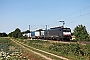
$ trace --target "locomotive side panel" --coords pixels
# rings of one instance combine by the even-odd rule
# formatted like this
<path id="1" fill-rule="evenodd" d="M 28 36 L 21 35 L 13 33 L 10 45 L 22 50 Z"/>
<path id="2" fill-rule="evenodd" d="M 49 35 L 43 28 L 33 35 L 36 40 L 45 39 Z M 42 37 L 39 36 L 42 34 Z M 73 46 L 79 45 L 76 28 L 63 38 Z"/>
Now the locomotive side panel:
<path id="1" fill-rule="evenodd" d="M 58 40 L 60 37 L 60 33 L 63 33 L 58 29 L 51 29 L 47 30 L 46 38 L 49 39 L 54 39 Z M 62 34 L 61 35 L 62 37 Z"/>
<path id="2" fill-rule="evenodd" d="M 58 34 L 59 31 L 56 29 L 52 30 L 49 30 L 48 33 L 50 34 L 47 34 L 51 37 L 59 37 Z"/>

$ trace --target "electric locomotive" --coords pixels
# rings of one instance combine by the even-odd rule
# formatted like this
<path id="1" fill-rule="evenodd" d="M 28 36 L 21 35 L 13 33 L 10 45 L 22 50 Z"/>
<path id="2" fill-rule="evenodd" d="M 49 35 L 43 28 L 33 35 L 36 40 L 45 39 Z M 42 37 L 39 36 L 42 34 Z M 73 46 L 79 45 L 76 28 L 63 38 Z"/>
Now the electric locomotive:
<path id="1" fill-rule="evenodd" d="M 45 35 L 44 38 L 47 39 L 51 39 L 54 40 L 52 39 L 57 40 L 70 40 L 71 38 L 71 29 L 69 28 L 57 27 L 53 28 L 51 28 L 45 31 Z"/>

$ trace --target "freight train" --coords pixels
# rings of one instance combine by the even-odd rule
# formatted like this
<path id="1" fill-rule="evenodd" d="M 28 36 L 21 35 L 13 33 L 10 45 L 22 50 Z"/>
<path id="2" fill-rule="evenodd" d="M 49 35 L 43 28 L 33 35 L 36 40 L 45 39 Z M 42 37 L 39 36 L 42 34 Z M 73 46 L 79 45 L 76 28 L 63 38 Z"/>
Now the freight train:
<path id="1" fill-rule="evenodd" d="M 43 39 L 56 40 L 70 40 L 71 38 L 71 29 L 69 28 L 57 27 L 53 27 L 55 28 L 51 28 L 47 30 L 35 31 L 31 31 L 30 36 L 32 39 Z"/>

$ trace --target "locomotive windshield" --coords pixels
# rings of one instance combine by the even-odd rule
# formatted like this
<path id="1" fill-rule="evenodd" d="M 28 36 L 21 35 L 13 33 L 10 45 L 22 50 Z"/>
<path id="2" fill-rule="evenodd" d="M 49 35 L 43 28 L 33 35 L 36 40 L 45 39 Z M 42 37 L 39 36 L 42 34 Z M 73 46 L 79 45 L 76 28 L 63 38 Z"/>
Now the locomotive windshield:
<path id="1" fill-rule="evenodd" d="M 63 32 L 71 32 L 71 29 L 69 28 L 63 28 Z"/>

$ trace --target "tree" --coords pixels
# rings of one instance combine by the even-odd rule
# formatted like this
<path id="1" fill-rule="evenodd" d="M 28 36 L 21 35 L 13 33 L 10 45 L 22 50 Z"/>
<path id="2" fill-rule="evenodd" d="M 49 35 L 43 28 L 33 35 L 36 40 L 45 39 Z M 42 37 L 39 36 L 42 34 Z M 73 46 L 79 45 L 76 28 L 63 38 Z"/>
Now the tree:
<path id="1" fill-rule="evenodd" d="M 38 31 L 43 31 L 43 29 L 37 29 L 39 30 L 35 30 Z"/>
<path id="2" fill-rule="evenodd" d="M 24 34 L 30 33 L 30 31 L 28 30 L 25 31 L 21 33 Z"/>
<path id="3" fill-rule="evenodd" d="M 16 38 L 21 38 L 22 36 L 21 30 L 18 28 L 16 30 L 8 34 L 8 36 Z"/>
<path id="4" fill-rule="evenodd" d="M 86 27 L 82 25 L 80 25 L 76 26 L 76 28 L 74 30 L 74 35 L 76 38 L 75 39 L 80 41 L 81 40 L 88 40 L 89 33 L 88 35 L 86 28 Z"/>
<path id="5" fill-rule="evenodd" d="M 18 28 L 13 32 L 15 33 L 13 33 L 15 38 L 19 38 L 22 37 L 22 34 L 20 29 Z"/>
<path id="6" fill-rule="evenodd" d="M 7 37 L 7 35 L 4 31 L 3 33 L 0 33 L 0 37 Z"/>
<path id="7" fill-rule="evenodd" d="M 13 32 L 12 32 L 8 34 L 9 37 L 13 37 Z"/>

